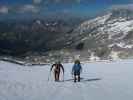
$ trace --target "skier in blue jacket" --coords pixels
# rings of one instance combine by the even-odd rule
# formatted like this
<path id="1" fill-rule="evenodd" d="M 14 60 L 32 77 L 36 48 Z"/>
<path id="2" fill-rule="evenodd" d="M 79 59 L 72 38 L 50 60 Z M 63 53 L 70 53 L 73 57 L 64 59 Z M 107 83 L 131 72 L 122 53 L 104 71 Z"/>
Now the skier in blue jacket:
<path id="1" fill-rule="evenodd" d="M 78 82 L 80 82 L 80 74 L 82 70 L 82 67 L 79 60 L 76 60 L 73 66 L 72 71 L 72 75 L 74 75 L 74 81 L 75 83 L 78 79 Z"/>

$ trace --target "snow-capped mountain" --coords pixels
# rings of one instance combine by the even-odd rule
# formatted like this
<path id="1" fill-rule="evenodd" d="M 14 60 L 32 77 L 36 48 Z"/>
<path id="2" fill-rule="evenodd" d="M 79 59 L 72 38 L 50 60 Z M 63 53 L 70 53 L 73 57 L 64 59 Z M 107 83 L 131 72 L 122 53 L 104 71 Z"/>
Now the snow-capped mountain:
<path id="1" fill-rule="evenodd" d="M 114 39 L 112 38 L 116 36 L 118 37 L 121 39 L 122 39 L 127 35 L 129 31 L 132 31 L 133 27 L 133 19 L 130 19 L 128 16 L 128 14 L 126 17 L 120 16 L 114 17 L 116 12 L 114 14 L 114 11 L 111 12 L 103 16 L 99 17 L 96 18 L 92 20 L 86 21 L 79 26 L 77 30 L 78 30 L 80 34 L 87 33 L 85 32 L 94 33 L 97 31 L 98 32 L 94 35 L 97 36 L 99 34 L 108 34 L 108 39 Z M 126 13 L 122 11 L 121 16 L 123 12 L 124 13 Z M 119 36 L 116 35 L 120 35 L 119 34 L 121 33 L 121 35 Z M 89 34 L 92 35 L 94 34 Z"/>
<path id="2" fill-rule="evenodd" d="M 74 36 L 78 37 L 79 38 L 75 40 L 81 40 L 77 42 L 80 43 L 84 43 L 85 47 L 85 49 L 87 49 L 91 50 L 95 52 L 100 52 L 98 51 L 103 50 L 103 56 L 107 48 L 108 52 L 109 51 L 106 56 L 110 54 L 110 52 L 115 51 L 115 52 L 119 52 L 119 54 L 126 56 L 133 55 L 130 53 L 133 53 L 132 50 L 133 52 L 133 9 L 124 7 L 120 7 L 118 8 L 114 8 L 109 11 L 105 14 L 101 16 L 99 16 L 91 20 L 86 21 L 81 24 L 78 28 L 74 30 L 72 38 Z"/>

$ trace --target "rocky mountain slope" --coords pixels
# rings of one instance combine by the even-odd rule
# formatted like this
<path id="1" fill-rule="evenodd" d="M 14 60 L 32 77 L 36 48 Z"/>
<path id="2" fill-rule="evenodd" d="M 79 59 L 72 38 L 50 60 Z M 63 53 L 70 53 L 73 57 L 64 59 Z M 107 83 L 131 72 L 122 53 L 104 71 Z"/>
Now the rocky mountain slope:
<path id="1" fill-rule="evenodd" d="M 32 50 L 37 51 L 43 51 L 43 54 L 39 54 L 39 55 L 35 53 L 35 58 L 37 62 L 37 55 L 40 60 L 40 55 L 43 55 L 42 59 L 45 60 L 43 59 L 50 61 L 54 61 L 59 58 L 69 60 L 74 58 L 75 56 L 79 58 L 79 57 L 86 60 L 97 59 L 109 59 L 128 58 L 133 56 L 133 11 L 132 7 L 126 7 L 120 6 L 122 7 L 117 7 L 109 10 L 109 11 L 102 15 L 90 20 L 85 21 L 84 22 L 80 24 L 78 23 L 83 21 L 78 21 L 76 18 L 73 22 L 69 20 L 69 22 L 59 21 L 47 21 L 36 19 L 31 22 L 26 21 L 24 22 L 8 24 L 14 27 L 7 27 L 7 29 L 4 27 L 0 29 L 4 31 L 0 34 L 1 35 L 0 40 L 0 46 L 6 49 L 5 50 L 4 52 L 8 52 L 11 46 L 11 50 L 16 52 L 16 51 L 24 53 L 23 52 L 23 50 L 29 51 L 29 52 L 25 54 L 28 55 L 32 56 L 25 59 L 29 59 L 34 58 Z M 2 24 L 0 24 L 0 25 L 4 25 L 6 26 L 8 25 Z M 10 47 L 9 48 L 9 43 L 11 43 Z M 4 32 L 7 31 L 8 28 L 8 32 Z"/>
<path id="2" fill-rule="evenodd" d="M 7 20 L 0 21 L 0 53 L 15 55 L 23 54 L 24 53 L 29 51 L 33 51 L 40 52 L 40 51 L 45 52 L 52 49 L 59 49 L 64 47 L 65 45 L 65 36 L 71 32 L 72 32 L 74 27 L 76 26 L 80 23 L 79 19 L 74 19 L 73 18 L 68 21 L 64 20 L 48 19 L 30 18 L 32 19 L 25 19 Z M 70 21 L 72 22 L 70 24 L 69 21 Z"/>

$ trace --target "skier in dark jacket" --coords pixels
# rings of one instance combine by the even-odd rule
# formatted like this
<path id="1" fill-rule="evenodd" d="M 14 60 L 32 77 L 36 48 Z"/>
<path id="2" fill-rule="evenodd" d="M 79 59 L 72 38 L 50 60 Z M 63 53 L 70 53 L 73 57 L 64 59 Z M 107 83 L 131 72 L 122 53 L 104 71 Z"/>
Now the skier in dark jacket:
<path id="1" fill-rule="evenodd" d="M 60 73 L 62 68 L 63 74 L 64 75 L 64 68 L 62 64 L 60 63 L 60 61 L 57 62 L 55 64 L 52 65 L 52 67 L 51 67 L 51 72 L 52 70 L 54 71 L 54 79 L 55 79 L 55 81 L 59 81 L 60 78 L 59 78 L 60 77 Z M 54 69 L 53 69 L 54 68 Z"/>
<path id="2" fill-rule="evenodd" d="M 82 70 L 82 67 L 79 60 L 76 60 L 74 65 L 73 66 L 72 71 L 72 75 L 74 75 L 74 81 L 75 83 L 77 79 L 79 83 L 80 81 L 80 74 Z"/>

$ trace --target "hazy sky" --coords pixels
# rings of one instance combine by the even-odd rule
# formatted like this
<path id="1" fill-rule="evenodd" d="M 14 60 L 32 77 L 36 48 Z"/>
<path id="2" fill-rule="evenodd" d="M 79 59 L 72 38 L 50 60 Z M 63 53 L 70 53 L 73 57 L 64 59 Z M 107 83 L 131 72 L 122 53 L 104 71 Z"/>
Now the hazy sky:
<path id="1" fill-rule="evenodd" d="M 0 0 L 0 14 L 30 14 L 28 13 L 36 14 L 40 13 L 45 15 L 54 13 L 60 14 L 58 13 L 71 14 L 88 15 L 94 15 L 101 12 L 110 7 L 114 5 L 132 4 L 133 2 L 133 0 Z"/>

